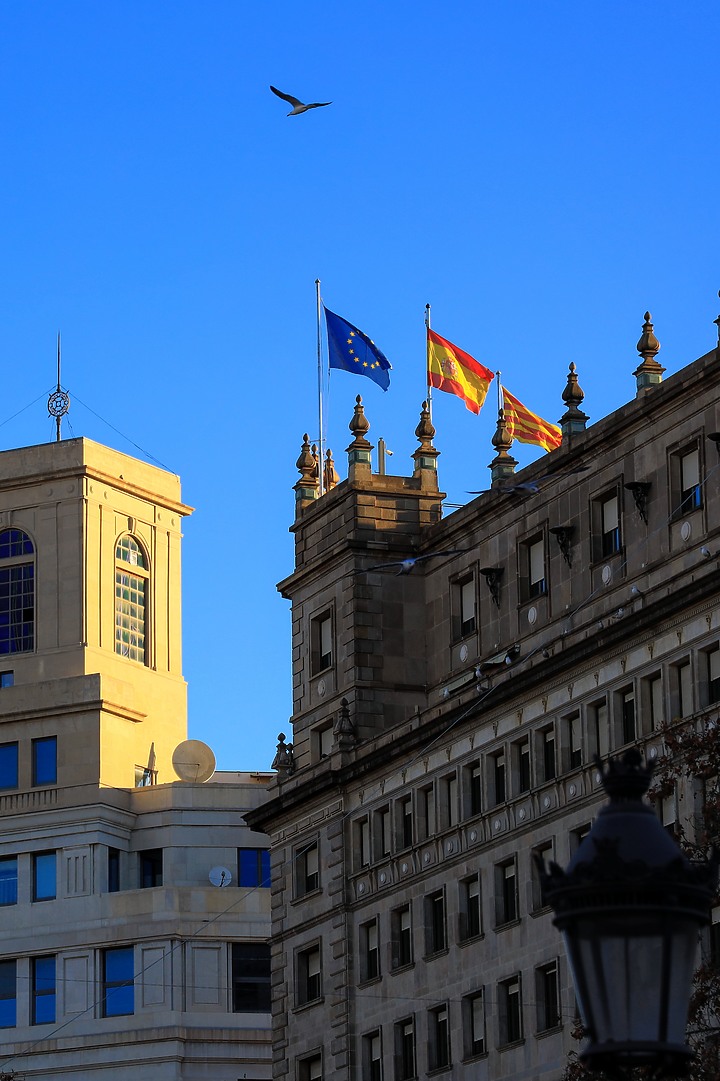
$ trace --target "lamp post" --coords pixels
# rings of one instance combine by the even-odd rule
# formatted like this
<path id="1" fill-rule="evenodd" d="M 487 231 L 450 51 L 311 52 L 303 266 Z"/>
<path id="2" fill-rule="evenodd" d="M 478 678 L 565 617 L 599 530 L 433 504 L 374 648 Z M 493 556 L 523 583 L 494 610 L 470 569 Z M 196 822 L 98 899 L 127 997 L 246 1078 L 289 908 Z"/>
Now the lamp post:
<path id="1" fill-rule="evenodd" d="M 643 767 L 639 750 L 632 748 L 618 761 L 610 761 L 601 778 L 609 798 L 565 871 L 552 862 L 548 869 L 539 861 L 544 900 L 555 910 L 554 923 L 562 933 L 588 1042 L 580 1057 L 591 1070 L 601 1070 L 610 1077 L 623 1078 L 628 1067 L 647 1066 L 654 1078 L 675 1078 L 687 1073 L 692 1056 L 684 1038 L 700 926 L 707 924 L 717 879 L 717 862 L 691 864 L 642 798 L 649 787 L 652 769 Z"/>

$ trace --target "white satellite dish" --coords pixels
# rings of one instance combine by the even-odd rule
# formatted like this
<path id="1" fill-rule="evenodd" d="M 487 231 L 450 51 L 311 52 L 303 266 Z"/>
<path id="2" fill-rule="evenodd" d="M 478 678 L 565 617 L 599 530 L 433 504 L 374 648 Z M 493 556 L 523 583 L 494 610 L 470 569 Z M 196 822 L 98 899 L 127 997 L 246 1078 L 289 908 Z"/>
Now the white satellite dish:
<path id="1" fill-rule="evenodd" d="M 183 781 L 204 782 L 214 774 L 216 762 L 215 756 L 211 748 L 203 742 L 198 740 L 185 740 L 176 747 L 172 756 L 172 765 L 178 777 Z"/>
<path id="2" fill-rule="evenodd" d="M 216 866 L 211 869 L 209 873 L 209 880 L 213 886 L 220 887 L 230 886 L 232 879 L 232 873 L 228 868 L 221 866 Z"/>

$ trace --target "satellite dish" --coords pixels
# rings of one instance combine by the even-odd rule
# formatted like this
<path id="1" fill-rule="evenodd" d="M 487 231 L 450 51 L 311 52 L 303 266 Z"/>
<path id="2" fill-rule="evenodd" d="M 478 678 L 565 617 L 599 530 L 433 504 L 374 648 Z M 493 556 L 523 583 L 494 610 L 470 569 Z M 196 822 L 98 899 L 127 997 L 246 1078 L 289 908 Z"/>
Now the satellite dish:
<path id="1" fill-rule="evenodd" d="M 183 781 L 204 782 L 214 774 L 216 762 L 215 756 L 211 748 L 203 742 L 198 740 L 185 740 L 176 747 L 172 756 L 172 765 L 178 777 Z"/>
<path id="2" fill-rule="evenodd" d="M 230 886 L 232 879 L 232 873 L 228 868 L 221 866 L 216 866 L 211 869 L 209 873 L 209 880 L 213 886 L 220 887 Z"/>

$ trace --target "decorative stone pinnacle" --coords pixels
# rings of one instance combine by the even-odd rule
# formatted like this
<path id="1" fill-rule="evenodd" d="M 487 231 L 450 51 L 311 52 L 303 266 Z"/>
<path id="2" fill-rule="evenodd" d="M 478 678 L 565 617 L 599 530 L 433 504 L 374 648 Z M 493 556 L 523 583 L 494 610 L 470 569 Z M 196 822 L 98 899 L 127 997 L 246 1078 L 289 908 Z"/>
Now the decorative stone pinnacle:
<path id="1" fill-rule="evenodd" d="M 583 401 L 585 396 L 583 391 L 579 385 L 575 364 L 572 361 L 569 365 L 569 369 L 566 386 L 562 393 L 562 399 L 570 408 L 575 407 L 579 407 Z"/>
<path id="2" fill-rule="evenodd" d="M 720 349 L 720 313 L 714 321 L 718 328 L 718 346 Z M 718 296 L 720 299 L 720 289 L 718 292 Z"/>
<path id="3" fill-rule="evenodd" d="M 638 394 L 662 382 L 662 375 L 665 370 L 655 358 L 661 346 L 653 331 L 652 315 L 646 310 L 641 336 L 636 347 L 642 358 L 642 362 L 633 374 L 636 378 Z"/>
<path id="4" fill-rule="evenodd" d="M 354 437 L 354 441 L 356 445 L 364 445 L 368 443 L 365 437 L 370 428 L 370 424 L 364 414 L 364 408 L 362 404 L 362 397 L 358 393 L 356 400 L 353 416 L 349 424 L 349 428 Z"/>
<path id="5" fill-rule="evenodd" d="M 498 420 L 496 430 L 491 440 L 498 453 L 489 466 L 491 473 L 491 485 L 496 488 L 507 482 L 508 478 L 513 476 L 517 462 L 508 452 L 513 442 L 505 422 L 504 411 L 501 407 L 498 412 Z"/>
<path id="6" fill-rule="evenodd" d="M 278 741 L 276 753 L 271 766 L 271 769 L 277 770 L 279 774 L 283 774 L 287 776 L 291 775 L 295 769 L 294 757 L 292 744 L 285 745 L 285 733 L 278 733 Z"/>
<path id="7" fill-rule="evenodd" d="M 327 448 L 323 472 L 323 483 L 325 491 L 329 491 L 336 486 L 340 480 L 340 476 L 335 468 L 334 461 L 331 449 Z"/>
<path id="8" fill-rule="evenodd" d="M 420 416 L 420 420 L 415 430 L 416 437 L 424 447 L 431 447 L 433 438 L 436 432 L 436 430 L 431 421 L 427 400 L 423 401 Z"/>
<path id="9" fill-rule="evenodd" d="M 562 398 L 568 407 L 560 422 L 563 437 L 569 441 L 573 435 L 585 431 L 586 424 L 589 418 L 580 408 L 585 396 L 578 382 L 575 363 L 570 362 L 566 385 L 562 393 Z"/>
<path id="10" fill-rule="evenodd" d="M 317 461 L 310 446 L 308 434 L 304 434 L 300 455 L 297 460 L 296 465 L 301 475 L 294 487 L 296 495 L 296 513 L 304 508 L 317 498 L 319 486 L 319 481 L 317 471 Z"/>

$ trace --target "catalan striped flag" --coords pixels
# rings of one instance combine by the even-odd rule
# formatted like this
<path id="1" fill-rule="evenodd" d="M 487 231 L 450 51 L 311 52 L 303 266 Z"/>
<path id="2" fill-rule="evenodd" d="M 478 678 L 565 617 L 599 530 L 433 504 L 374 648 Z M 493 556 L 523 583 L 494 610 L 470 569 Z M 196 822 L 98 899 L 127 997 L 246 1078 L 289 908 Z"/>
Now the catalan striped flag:
<path id="1" fill-rule="evenodd" d="M 477 415 L 484 402 L 490 384 L 495 374 L 478 362 L 471 356 L 429 328 L 427 329 L 428 386 L 456 395 L 465 401 L 466 407 Z"/>
<path id="2" fill-rule="evenodd" d="M 529 410 L 503 386 L 502 391 L 505 424 L 511 437 L 519 442 L 538 445 L 549 451 L 557 448 L 561 445 L 562 437 L 561 428 L 544 420 Z"/>

